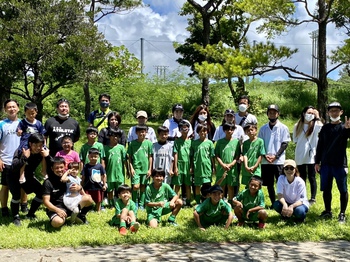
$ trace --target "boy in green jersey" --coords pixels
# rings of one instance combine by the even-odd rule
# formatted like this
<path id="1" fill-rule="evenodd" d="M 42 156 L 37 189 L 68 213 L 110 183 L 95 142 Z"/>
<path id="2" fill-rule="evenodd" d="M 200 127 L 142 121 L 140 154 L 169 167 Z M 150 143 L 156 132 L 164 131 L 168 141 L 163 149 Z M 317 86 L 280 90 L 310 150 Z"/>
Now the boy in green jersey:
<path id="1" fill-rule="evenodd" d="M 177 226 L 175 221 L 176 217 L 182 206 L 182 201 L 176 193 L 172 189 L 169 184 L 163 183 L 165 176 L 165 170 L 153 170 L 152 173 L 153 183 L 147 186 L 146 191 L 146 200 L 147 222 L 150 227 L 156 228 L 161 220 L 161 216 L 171 213 L 170 217 L 167 219 L 170 225 Z"/>
<path id="2" fill-rule="evenodd" d="M 262 229 L 265 228 L 265 223 L 267 219 L 268 215 L 265 209 L 264 195 L 261 189 L 262 183 L 262 179 L 258 176 L 251 176 L 249 183 L 249 188 L 242 191 L 238 194 L 238 196 L 233 199 L 234 208 L 234 212 L 238 219 L 238 226 L 243 226 L 245 221 L 259 221 L 258 227 Z"/>
<path id="3" fill-rule="evenodd" d="M 174 141 L 173 153 L 174 159 L 174 174 L 172 178 L 171 184 L 175 186 L 175 192 L 179 195 L 180 188 L 184 183 L 185 187 L 185 192 L 186 200 L 186 205 L 190 207 L 191 197 L 191 189 L 192 181 L 190 171 L 190 155 L 191 141 L 188 137 L 189 127 L 190 129 L 190 122 L 182 121 L 178 124 L 179 130 L 181 133 L 181 137 L 180 137 Z"/>
<path id="4" fill-rule="evenodd" d="M 112 219 L 110 225 L 119 227 L 119 232 L 121 235 L 125 235 L 128 233 L 127 226 L 130 225 L 130 231 L 135 234 L 138 230 L 140 225 L 136 220 L 137 208 L 134 202 L 130 199 L 132 190 L 128 185 L 124 184 L 119 186 L 117 192 L 118 198 L 115 204 L 115 214 Z"/>
<path id="5" fill-rule="evenodd" d="M 208 129 L 206 125 L 198 124 L 196 130 L 199 135 L 199 139 L 192 141 L 190 154 L 191 158 L 191 165 L 190 172 L 194 174 L 195 196 L 196 203 L 199 204 L 201 196 L 200 193 L 200 189 L 203 184 L 211 184 L 212 178 L 212 173 L 215 173 L 214 146 L 212 141 L 207 139 L 207 133 Z"/>
<path id="6" fill-rule="evenodd" d="M 95 148 L 99 150 L 100 154 L 97 163 L 98 163 L 102 164 L 103 168 L 105 166 L 104 159 L 105 155 L 104 148 L 102 143 L 96 142 L 96 140 L 98 133 L 98 129 L 95 127 L 91 126 L 86 129 L 87 141 L 87 143 L 86 143 L 81 147 L 79 156 L 81 161 L 81 170 L 82 170 L 85 164 L 89 163 L 89 159 L 88 157 L 90 148 Z"/>
<path id="7" fill-rule="evenodd" d="M 252 176 L 253 175 L 261 177 L 261 166 L 260 164 L 263 156 L 266 154 L 263 139 L 257 137 L 257 124 L 253 123 L 247 123 L 244 130 L 249 139 L 245 141 L 244 140 L 242 154 L 243 156 L 244 168 L 242 168 L 242 179 L 241 183 L 247 186 Z"/>
<path id="8" fill-rule="evenodd" d="M 119 139 L 122 137 L 123 133 L 120 129 L 116 130 L 117 129 L 110 128 L 108 132 L 109 139 L 110 141 L 109 145 L 104 145 L 105 155 L 105 161 L 107 178 L 107 182 L 108 202 L 110 207 L 115 207 L 113 192 L 118 189 L 120 185 L 124 184 L 125 180 L 124 168 L 127 164 L 126 159 L 126 151 L 124 146 L 118 143 Z"/>
<path id="9" fill-rule="evenodd" d="M 235 193 L 234 190 L 234 186 L 238 186 L 238 172 L 236 164 L 241 154 L 241 150 L 240 143 L 238 139 L 232 137 L 235 127 L 235 125 L 231 123 L 225 123 L 223 126 L 223 130 L 225 133 L 225 137 L 217 141 L 215 149 L 215 153 L 216 159 L 218 163 L 216 177 L 216 181 L 220 180 L 225 172 L 228 173 L 226 177 L 220 184 L 222 187 L 227 185 L 228 191 L 228 201 L 231 205 Z"/>
<path id="10" fill-rule="evenodd" d="M 128 147 L 129 162 L 131 179 L 131 183 L 133 187 L 132 196 L 132 200 L 137 204 L 137 193 L 140 188 L 140 197 L 139 208 L 144 210 L 145 200 L 145 191 L 152 169 L 152 163 L 153 145 L 151 141 L 146 138 L 147 130 L 147 126 L 136 126 L 136 133 L 138 137 L 136 140 L 131 141 Z"/>
<path id="11" fill-rule="evenodd" d="M 223 195 L 223 189 L 219 185 L 215 185 L 210 188 L 208 192 L 209 196 L 204 202 L 200 204 L 195 207 L 194 215 L 194 219 L 200 229 L 201 230 L 205 231 L 205 227 L 206 228 L 212 225 L 224 225 L 225 229 L 228 229 L 233 219 L 233 215 L 231 211 L 231 206 L 222 199 Z"/>

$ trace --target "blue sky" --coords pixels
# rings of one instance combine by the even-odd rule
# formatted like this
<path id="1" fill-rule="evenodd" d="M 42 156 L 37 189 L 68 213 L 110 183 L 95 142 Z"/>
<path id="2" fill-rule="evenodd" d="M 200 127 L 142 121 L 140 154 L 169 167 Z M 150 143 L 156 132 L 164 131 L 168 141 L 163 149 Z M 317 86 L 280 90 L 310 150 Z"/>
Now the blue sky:
<path id="1" fill-rule="evenodd" d="M 145 7 L 139 8 L 124 14 L 111 15 L 103 19 L 98 23 L 99 29 L 113 45 L 124 45 L 139 58 L 141 57 L 141 43 L 140 38 L 144 38 L 144 72 L 154 75 L 157 66 L 166 66 L 168 73 L 178 69 L 188 71 L 188 68 L 180 66 L 175 60 L 180 56 L 175 53 L 173 46 L 174 41 L 181 43 L 187 38 L 189 34 L 186 30 L 187 24 L 186 18 L 177 15 L 185 0 L 144 0 Z M 291 67 L 297 67 L 299 71 L 311 72 L 311 41 L 309 33 L 316 29 L 315 25 L 311 23 L 299 27 L 286 33 L 274 40 L 277 45 L 285 45 L 292 48 L 298 48 L 299 52 L 292 57 L 294 58 L 284 63 L 284 64 Z M 327 49 L 330 50 L 341 44 L 346 35 L 330 27 L 328 30 Z M 275 72 L 267 74 L 262 77 L 262 81 L 267 81 L 287 79 L 287 76 L 281 71 L 275 71 Z M 249 31 L 248 38 L 250 42 L 257 41 L 266 41 L 266 36 L 256 33 L 255 28 L 258 24 L 257 22 Z M 335 71 L 329 76 L 334 79 L 338 78 L 338 71 Z M 300 9 L 298 14 L 302 15 L 302 9 Z"/>

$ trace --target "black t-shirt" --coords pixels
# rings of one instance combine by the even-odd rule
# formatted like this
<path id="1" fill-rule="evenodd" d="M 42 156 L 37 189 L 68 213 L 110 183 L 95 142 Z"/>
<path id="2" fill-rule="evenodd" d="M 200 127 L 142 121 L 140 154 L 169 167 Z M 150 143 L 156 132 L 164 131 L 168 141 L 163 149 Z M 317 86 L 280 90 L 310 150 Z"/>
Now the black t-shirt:
<path id="1" fill-rule="evenodd" d="M 99 174 L 101 176 L 106 174 L 105 170 L 101 164 L 97 163 L 96 165 L 85 164 L 85 165 L 82 171 L 82 175 L 84 176 L 84 184 L 83 186 L 84 190 L 101 190 L 102 188 L 102 182 L 100 183 L 94 182 L 91 177 L 93 175 Z"/>
<path id="2" fill-rule="evenodd" d="M 101 130 L 98 135 L 98 142 L 102 143 L 104 145 L 110 145 L 110 140 L 108 134 L 110 128 L 108 127 L 101 129 Z M 119 128 L 115 130 L 119 130 L 122 132 L 122 136 L 119 138 L 118 143 L 119 144 L 123 145 L 125 148 L 126 142 L 126 137 L 125 132 L 121 129 L 120 129 Z"/>
<path id="3" fill-rule="evenodd" d="M 62 150 L 61 140 L 63 136 L 68 135 L 72 138 L 73 142 L 77 142 L 79 140 L 80 136 L 80 127 L 78 122 L 74 119 L 69 117 L 66 119 L 62 119 L 57 116 L 48 119 L 45 124 L 46 133 L 44 135 L 49 138 L 49 144 L 48 146 L 50 150 L 50 154 L 51 156 L 55 156 L 58 151 Z"/>
<path id="4" fill-rule="evenodd" d="M 53 173 L 49 178 L 44 181 L 43 186 L 43 196 L 48 195 L 50 195 L 50 202 L 55 206 L 62 206 L 63 204 L 63 197 L 66 191 L 66 183 L 60 182 L 60 177 L 57 176 L 57 179 Z"/>

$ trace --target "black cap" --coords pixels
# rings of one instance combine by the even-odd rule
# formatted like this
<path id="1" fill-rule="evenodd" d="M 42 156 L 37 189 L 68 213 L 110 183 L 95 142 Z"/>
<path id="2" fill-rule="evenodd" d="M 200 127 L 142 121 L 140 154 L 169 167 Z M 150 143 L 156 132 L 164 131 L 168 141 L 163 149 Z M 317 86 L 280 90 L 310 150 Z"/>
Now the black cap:
<path id="1" fill-rule="evenodd" d="M 182 105 L 183 104 L 175 104 L 172 109 L 172 112 L 176 111 L 174 110 L 179 110 L 184 111 L 184 109 Z"/>
<path id="2" fill-rule="evenodd" d="M 276 110 L 279 114 L 279 107 L 277 105 L 273 104 L 272 104 L 268 106 L 267 111 L 268 112 L 270 110 Z"/>
<path id="3" fill-rule="evenodd" d="M 209 193 L 214 193 L 212 192 L 221 191 L 219 192 L 223 193 L 223 188 L 222 190 L 221 186 L 217 185 L 213 185 L 209 190 Z"/>
<path id="4" fill-rule="evenodd" d="M 225 114 L 226 115 L 230 114 L 233 115 L 234 115 L 234 110 L 230 109 L 226 109 Z"/>
<path id="5" fill-rule="evenodd" d="M 327 110 L 331 110 L 329 109 L 335 107 L 340 109 L 341 111 L 342 109 L 341 104 L 338 102 L 333 102 L 329 104 L 327 108 Z"/>

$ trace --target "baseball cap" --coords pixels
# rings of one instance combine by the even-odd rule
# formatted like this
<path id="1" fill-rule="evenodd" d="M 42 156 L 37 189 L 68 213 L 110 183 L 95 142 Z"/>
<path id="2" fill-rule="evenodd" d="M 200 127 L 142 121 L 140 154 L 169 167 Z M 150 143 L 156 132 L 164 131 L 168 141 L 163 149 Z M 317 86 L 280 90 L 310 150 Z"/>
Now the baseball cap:
<path id="1" fill-rule="evenodd" d="M 145 111 L 138 111 L 136 115 L 136 118 L 143 117 L 148 118 L 147 112 Z"/>
<path id="2" fill-rule="evenodd" d="M 272 109 L 272 110 L 276 110 L 279 114 L 279 107 L 277 105 L 273 104 L 272 104 L 268 106 L 267 111 L 267 112 Z"/>
<path id="3" fill-rule="evenodd" d="M 179 110 L 184 111 L 184 109 L 182 105 L 183 104 L 175 104 L 172 109 L 172 112 L 176 111 L 174 110 Z"/>
<path id="4" fill-rule="evenodd" d="M 292 167 L 296 168 L 296 162 L 295 161 L 291 159 L 287 159 L 286 161 L 285 159 L 284 166 L 284 167 L 288 166 L 292 166 Z"/>
<path id="5" fill-rule="evenodd" d="M 229 114 L 234 115 L 234 110 L 230 109 L 226 109 L 225 114 L 223 115 L 228 115 Z"/>
<path id="6" fill-rule="evenodd" d="M 217 185 L 213 185 L 209 190 L 209 193 L 214 193 L 212 192 L 221 191 L 219 192 L 223 193 L 223 188 L 222 190 L 221 186 Z"/>
<path id="7" fill-rule="evenodd" d="M 341 104 L 338 102 L 333 102 L 329 104 L 327 108 L 327 110 L 330 110 L 330 108 L 336 107 L 340 109 L 341 111 L 342 109 Z"/>

